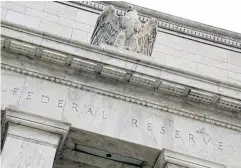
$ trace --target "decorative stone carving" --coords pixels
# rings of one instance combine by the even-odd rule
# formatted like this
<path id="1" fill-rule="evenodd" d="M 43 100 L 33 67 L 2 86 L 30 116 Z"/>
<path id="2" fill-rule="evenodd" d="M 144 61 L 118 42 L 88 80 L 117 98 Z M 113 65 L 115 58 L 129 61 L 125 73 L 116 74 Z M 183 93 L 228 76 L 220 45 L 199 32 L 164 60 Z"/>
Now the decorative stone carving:
<path id="1" fill-rule="evenodd" d="M 91 44 L 98 45 L 102 43 L 114 46 L 116 47 L 151 56 L 153 49 L 157 33 L 157 18 L 151 18 L 145 23 L 141 23 L 137 14 L 137 11 L 131 6 L 127 9 L 124 16 L 118 16 L 116 13 L 116 9 L 111 5 L 104 9 L 104 11 L 100 15 L 97 20 L 91 39 Z"/>

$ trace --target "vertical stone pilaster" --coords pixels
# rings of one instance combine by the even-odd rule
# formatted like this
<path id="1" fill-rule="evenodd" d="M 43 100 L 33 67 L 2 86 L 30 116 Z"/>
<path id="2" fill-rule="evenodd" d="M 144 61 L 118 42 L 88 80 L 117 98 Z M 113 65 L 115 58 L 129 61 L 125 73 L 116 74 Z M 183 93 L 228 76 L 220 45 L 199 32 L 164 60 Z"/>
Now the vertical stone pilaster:
<path id="1" fill-rule="evenodd" d="M 8 130 L 6 137 L 2 155 L 2 168 L 13 168 L 17 167 L 22 168 L 52 168 L 55 156 L 60 140 L 60 136 L 44 131 L 28 127 L 15 124 L 9 123 Z"/>
<path id="2" fill-rule="evenodd" d="M 29 114 L 15 111 L 11 110 L 6 110 L 6 119 L 7 129 L 5 135 L 5 139 L 3 148 L 2 153 L 2 168 L 52 168 L 55 160 L 59 153 L 68 133 L 70 125 L 65 123 L 60 122 Z"/>

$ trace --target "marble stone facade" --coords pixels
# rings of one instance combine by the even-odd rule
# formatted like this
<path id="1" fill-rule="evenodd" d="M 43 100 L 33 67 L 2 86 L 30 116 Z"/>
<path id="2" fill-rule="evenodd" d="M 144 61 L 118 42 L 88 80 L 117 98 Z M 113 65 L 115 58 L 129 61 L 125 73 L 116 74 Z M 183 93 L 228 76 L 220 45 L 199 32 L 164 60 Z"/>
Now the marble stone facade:
<path id="1" fill-rule="evenodd" d="M 182 22 L 175 17 L 166 15 L 160 12 L 145 9 L 134 5 L 140 21 L 145 22 L 152 17 L 158 18 L 156 42 L 151 56 L 146 56 L 142 54 L 102 44 L 97 46 L 90 44 L 90 38 L 99 15 L 106 6 L 113 4 L 118 15 L 125 15 L 124 11 L 129 4 L 122 2 L 1 2 L 1 30 L 1 149 L 2 167 L 9 168 L 108 168 L 241 168 L 241 38 L 241 34 L 231 32 L 190 21 Z"/>

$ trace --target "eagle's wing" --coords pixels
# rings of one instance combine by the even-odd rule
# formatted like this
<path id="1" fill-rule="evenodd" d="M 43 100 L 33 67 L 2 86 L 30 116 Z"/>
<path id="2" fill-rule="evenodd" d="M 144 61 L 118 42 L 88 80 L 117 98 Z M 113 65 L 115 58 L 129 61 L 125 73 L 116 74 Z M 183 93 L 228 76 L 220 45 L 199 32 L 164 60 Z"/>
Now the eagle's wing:
<path id="1" fill-rule="evenodd" d="M 110 44 L 108 45 L 113 45 L 120 30 L 120 16 L 118 16 L 117 17 L 115 8 L 111 5 L 107 7 L 106 7 L 102 13 L 100 15 L 97 20 L 94 30 L 92 34 L 91 40 L 91 44 L 98 45 L 101 43 Z"/>
<path id="2" fill-rule="evenodd" d="M 137 34 L 138 41 L 138 45 L 139 47 L 138 52 L 146 55 L 151 56 L 154 47 L 155 39 L 156 41 L 157 29 L 157 19 L 153 18 L 151 18 L 144 24 L 143 25 L 140 29 L 140 30 Z"/>

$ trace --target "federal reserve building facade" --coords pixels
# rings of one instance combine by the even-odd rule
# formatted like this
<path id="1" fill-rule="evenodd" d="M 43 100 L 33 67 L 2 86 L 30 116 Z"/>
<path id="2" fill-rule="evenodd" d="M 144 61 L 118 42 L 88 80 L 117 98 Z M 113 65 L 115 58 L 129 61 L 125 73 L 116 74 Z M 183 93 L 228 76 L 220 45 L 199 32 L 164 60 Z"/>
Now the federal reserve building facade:
<path id="1" fill-rule="evenodd" d="M 50 2 L 52 1 L 26 2 L 1 2 L 1 168 L 241 168 L 241 34 L 174 16 L 124 2 L 100 1 Z"/>

